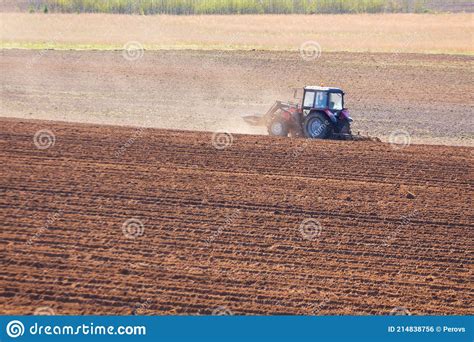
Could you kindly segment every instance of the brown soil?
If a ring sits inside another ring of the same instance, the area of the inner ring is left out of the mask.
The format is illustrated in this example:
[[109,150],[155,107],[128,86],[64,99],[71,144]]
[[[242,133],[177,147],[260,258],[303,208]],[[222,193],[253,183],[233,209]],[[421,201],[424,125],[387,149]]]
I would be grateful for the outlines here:
[[240,119],[241,114],[264,113],[276,99],[293,100],[292,88],[307,85],[330,85],[342,87],[347,93],[346,102],[355,120],[354,131],[381,137],[384,141],[393,131],[404,130],[411,134],[413,143],[446,144],[474,146],[472,112],[474,97],[472,91],[473,57],[438,55],[399,54],[326,53],[314,61],[304,61],[297,52],[244,51],[145,51],[142,57],[134,61],[125,60],[121,51],[60,51],[2,50],[0,57],[2,76],[0,115],[28,118],[132,125],[165,128],[214,131],[223,130],[235,133],[266,133],[264,129],[251,129]]
[[[234,135],[232,145],[222,150],[213,148],[211,133],[201,133],[2,119],[0,135],[1,188],[0,205],[0,314],[29,314],[39,307],[49,306],[58,314],[208,314],[216,309],[237,314],[387,314],[402,307],[414,314],[473,314],[474,296],[472,287],[474,226],[472,176],[473,148],[413,145],[399,150],[385,143],[313,141],[255,136]],[[55,135],[55,144],[47,149],[36,149],[33,136],[40,129],[49,129]],[[143,235],[127,239],[122,230],[124,222],[132,217],[143,223]],[[318,220],[321,230],[309,240],[298,228],[307,219]],[[77,85],[92,78],[77,79]]]

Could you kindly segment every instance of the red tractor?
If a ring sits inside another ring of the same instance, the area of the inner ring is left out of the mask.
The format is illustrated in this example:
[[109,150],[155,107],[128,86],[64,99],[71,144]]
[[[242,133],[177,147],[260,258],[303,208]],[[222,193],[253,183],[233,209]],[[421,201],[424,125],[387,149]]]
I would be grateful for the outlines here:
[[340,88],[308,86],[303,89],[303,97],[301,105],[294,103],[286,103],[278,101],[273,105],[267,113],[262,116],[256,115],[244,116],[243,119],[248,123],[255,126],[266,126],[269,134],[276,136],[282,136],[303,137],[313,139],[347,139],[351,140],[357,138],[351,134],[351,125],[352,119],[349,115],[348,111],[344,106],[344,93]]

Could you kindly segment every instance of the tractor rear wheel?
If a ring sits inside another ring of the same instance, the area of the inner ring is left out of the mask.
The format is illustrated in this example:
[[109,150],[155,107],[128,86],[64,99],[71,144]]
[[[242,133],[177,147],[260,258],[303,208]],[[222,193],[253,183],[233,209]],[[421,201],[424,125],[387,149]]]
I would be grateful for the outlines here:
[[303,127],[305,134],[307,138],[316,139],[325,139],[329,138],[333,131],[333,127],[324,114],[319,112],[315,112],[308,115],[304,121]]
[[272,121],[268,127],[268,132],[270,135],[277,136],[287,137],[289,133],[289,128],[287,124],[283,121],[277,119]]

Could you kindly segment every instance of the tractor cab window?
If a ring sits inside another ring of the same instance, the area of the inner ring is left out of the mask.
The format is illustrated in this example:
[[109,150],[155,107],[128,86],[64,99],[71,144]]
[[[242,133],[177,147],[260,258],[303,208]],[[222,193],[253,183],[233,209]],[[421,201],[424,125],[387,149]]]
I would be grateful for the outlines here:
[[339,93],[330,93],[329,98],[329,109],[332,110],[342,110],[343,108],[343,94]]
[[313,108],[315,96],[315,92],[313,91],[306,91],[305,93],[303,107],[306,107]]
[[327,106],[327,96],[328,96],[327,92],[322,91],[318,91],[316,95],[316,97],[314,105],[315,108],[326,108]]

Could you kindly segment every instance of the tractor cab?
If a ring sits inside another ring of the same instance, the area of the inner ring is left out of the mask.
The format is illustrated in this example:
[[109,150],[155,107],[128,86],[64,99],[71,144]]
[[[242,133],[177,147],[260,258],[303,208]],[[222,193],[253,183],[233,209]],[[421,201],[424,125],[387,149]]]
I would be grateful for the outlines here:
[[325,111],[328,110],[332,112],[338,112],[344,110],[344,93],[341,89],[329,87],[307,86],[304,90],[302,105],[304,115],[308,115],[310,111],[317,110]]
[[[307,86],[303,88],[303,95],[301,105],[294,103],[277,101],[265,115],[248,115],[243,118],[249,124],[258,126],[261,125],[266,126],[269,134],[276,136],[282,136],[303,137],[313,139],[352,139],[351,126],[352,119],[349,115],[349,111],[345,108],[344,99],[344,93],[340,88],[315,86]],[[295,89],[295,98],[297,98],[298,89]]]

